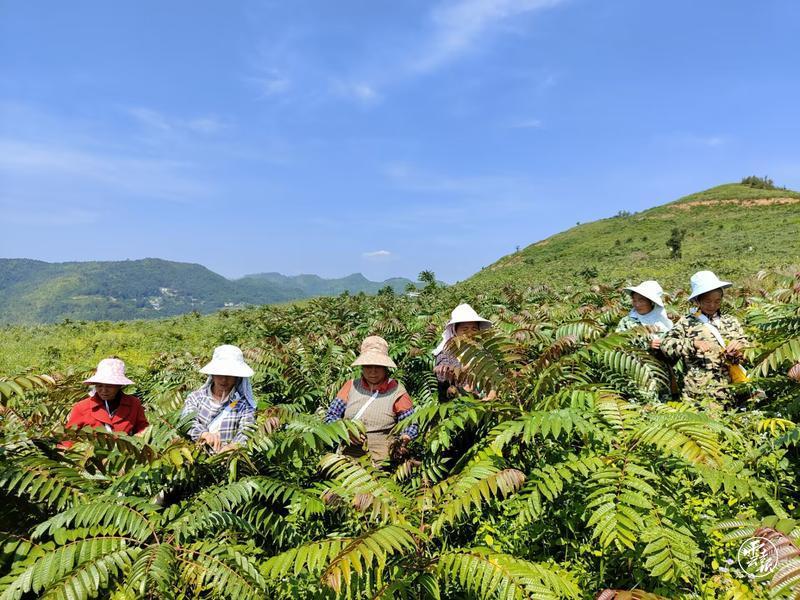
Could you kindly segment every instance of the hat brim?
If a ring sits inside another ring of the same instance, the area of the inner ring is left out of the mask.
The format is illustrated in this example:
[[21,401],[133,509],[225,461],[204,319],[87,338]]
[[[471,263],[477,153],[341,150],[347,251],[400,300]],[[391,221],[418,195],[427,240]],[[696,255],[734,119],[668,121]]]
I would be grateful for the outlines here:
[[225,361],[219,361],[215,362],[213,360],[199,370],[201,373],[209,375],[215,375],[241,377],[252,377],[255,371],[247,365],[242,363],[237,363],[233,364]]
[[703,294],[719,289],[726,289],[732,286],[733,283],[720,280],[713,285],[697,290],[691,294],[688,298],[688,300],[692,300]]
[[83,383],[88,385],[95,384],[118,385],[126,386],[129,385],[134,385],[134,382],[129,379],[125,377],[108,377],[108,378],[93,376],[83,381]]
[[389,368],[397,368],[397,366],[391,358],[385,354],[369,352],[369,351],[358,356],[351,366],[383,366]]
[[447,326],[454,326],[458,324],[464,323],[477,322],[479,325],[479,329],[484,330],[490,328],[493,324],[490,320],[480,317],[475,318],[465,318],[451,319],[447,324]]
[[628,287],[622,288],[625,290],[633,293],[633,292],[637,293],[646,298],[655,304],[661,307],[664,307],[664,304],[662,300],[655,298],[651,295],[644,291],[634,286],[635,287]]

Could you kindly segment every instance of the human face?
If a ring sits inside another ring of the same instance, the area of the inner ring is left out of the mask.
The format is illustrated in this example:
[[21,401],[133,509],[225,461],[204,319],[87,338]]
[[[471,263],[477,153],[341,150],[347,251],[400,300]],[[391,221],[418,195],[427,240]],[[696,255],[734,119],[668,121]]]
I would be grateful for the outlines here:
[[457,323],[455,326],[455,332],[456,336],[472,336],[476,334],[480,331],[480,326],[478,322],[471,321],[473,322],[467,322]]
[[388,376],[388,370],[386,367],[378,365],[366,365],[362,367],[362,376],[369,384],[373,386],[381,384]]
[[237,377],[226,375],[212,375],[212,384],[215,392],[225,394],[231,391],[236,383]]
[[631,292],[631,298],[633,307],[639,315],[643,315],[647,314],[653,310],[654,306],[653,302],[644,296],[636,292]]
[[723,296],[723,289],[717,289],[705,293],[699,296],[696,300],[696,302],[702,313],[708,317],[714,316],[720,309]]
[[115,399],[117,395],[123,386],[119,385],[99,383],[95,385],[95,390],[98,397],[105,402],[109,402]]

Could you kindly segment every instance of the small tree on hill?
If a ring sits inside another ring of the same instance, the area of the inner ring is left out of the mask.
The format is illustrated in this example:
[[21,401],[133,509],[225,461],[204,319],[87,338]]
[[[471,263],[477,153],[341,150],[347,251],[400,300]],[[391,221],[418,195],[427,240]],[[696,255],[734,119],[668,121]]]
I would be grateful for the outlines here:
[[670,253],[671,258],[681,258],[682,254],[682,242],[686,234],[686,230],[675,227],[673,227],[669,238],[666,243],[667,247],[670,249]]
[[777,189],[775,185],[773,180],[767,176],[761,177],[756,176],[752,176],[744,177],[741,181],[741,185],[746,185],[753,188],[762,189],[766,189],[770,190]]

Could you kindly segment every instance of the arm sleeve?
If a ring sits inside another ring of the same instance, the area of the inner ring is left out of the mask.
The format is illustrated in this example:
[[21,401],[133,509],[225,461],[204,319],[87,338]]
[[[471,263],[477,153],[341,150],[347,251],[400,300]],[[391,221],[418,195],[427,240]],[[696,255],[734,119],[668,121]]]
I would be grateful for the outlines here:
[[665,334],[660,347],[661,352],[670,359],[677,360],[682,358],[687,359],[691,357],[694,351],[692,339],[687,335],[688,331],[685,321],[679,321],[671,330]]
[[341,399],[337,397],[333,401],[329,407],[324,420],[325,423],[331,423],[341,419],[344,417],[346,407],[346,403]]
[[85,425],[81,416],[81,412],[76,404],[71,410],[65,427],[70,427],[78,429]]
[[191,393],[187,398],[181,413],[181,417],[185,417],[191,415],[195,415],[191,426],[187,433],[192,440],[196,441],[203,432],[198,422],[197,418],[198,406],[197,399],[194,393]]
[[132,432],[133,434],[137,434],[147,428],[149,424],[144,411],[143,405],[139,401],[138,405],[136,418]]
[[[419,427],[417,423],[412,423],[402,431],[400,435],[408,435],[411,439],[415,439],[419,432]],[[397,413],[397,419],[398,423],[412,416],[415,411],[415,407],[408,408],[410,409]]]
[[245,444],[251,429],[255,421],[255,410],[251,406],[242,416],[239,422],[239,429],[237,433],[231,441],[233,443],[241,445]]
[[747,337],[739,321],[735,318],[731,316],[729,323],[729,330],[727,335],[728,341],[737,341],[746,344],[748,341]]
[[[413,415],[415,411],[412,400],[408,394],[402,394],[395,402],[393,407],[396,417],[398,423],[403,420],[407,419]],[[403,435],[407,435],[413,439],[417,438],[419,426],[415,423],[412,423],[400,433]]]

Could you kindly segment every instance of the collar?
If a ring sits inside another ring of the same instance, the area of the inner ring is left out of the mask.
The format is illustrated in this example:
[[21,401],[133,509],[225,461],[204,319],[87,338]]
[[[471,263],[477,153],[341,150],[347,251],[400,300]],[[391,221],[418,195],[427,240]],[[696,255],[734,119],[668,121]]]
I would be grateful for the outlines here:
[[375,386],[371,386],[362,376],[360,382],[362,387],[366,389],[371,392],[377,392],[382,394],[392,389],[397,386],[397,382],[394,379],[388,378],[383,382]]

